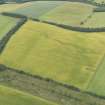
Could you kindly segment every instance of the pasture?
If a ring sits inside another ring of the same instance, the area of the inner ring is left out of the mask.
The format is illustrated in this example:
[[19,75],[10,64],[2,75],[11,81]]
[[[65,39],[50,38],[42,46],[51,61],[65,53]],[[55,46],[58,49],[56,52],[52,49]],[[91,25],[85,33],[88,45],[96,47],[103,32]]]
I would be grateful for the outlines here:
[[59,6],[65,3],[65,1],[36,1],[31,3],[33,4],[29,6],[27,6],[24,8],[25,7],[15,10],[16,11],[11,11],[11,12],[24,15],[28,17],[35,18],[37,18],[42,15],[55,8],[58,6]]
[[[97,12],[93,13],[93,14],[89,20],[88,18],[88,21],[84,23],[83,27],[91,27],[89,28],[93,27],[91,28],[101,27],[105,27],[105,22],[104,18],[101,17],[105,17],[105,12]],[[103,19],[100,19],[101,18]]]
[[94,6],[85,4],[83,3],[76,3],[68,2],[63,5],[56,8],[51,11],[49,11],[49,12],[45,14],[40,17],[41,20],[44,20],[60,24],[68,25],[73,26],[78,26],[82,27],[83,24],[80,23],[86,20],[84,19],[88,19],[86,18],[91,15],[93,10]]
[[[42,23],[40,23],[32,21],[28,21],[25,25],[23,25],[19,31],[17,31],[15,35],[11,38],[6,47],[1,55],[0,60],[0,62],[10,67],[19,69],[24,70],[26,72],[42,76],[43,77],[47,77],[55,80],[60,82],[70,84],[78,87],[82,89],[85,89],[90,81],[96,70],[96,68],[102,58],[104,54],[105,49],[104,46],[105,42],[105,38],[104,33],[84,33],[71,31],[60,28],[50,25]],[[52,33],[54,34],[52,36],[51,32]]]
[[5,34],[6,36],[6,34],[10,29],[11,31],[11,27],[12,29],[16,24],[18,21],[18,19],[16,19],[9,17],[0,15],[0,41],[2,39]]
[[13,13],[24,15],[30,18],[37,19],[41,20],[42,21],[52,22],[53,23],[66,25],[76,27],[93,28],[98,28],[105,27],[105,25],[104,18],[100,19],[100,17],[104,17],[105,15],[105,13],[103,12],[97,13],[96,11],[95,13],[93,12],[94,8],[96,8],[95,6],[83,3],[75,2],[59,1],[38,1],[34,2],[31,2],[29,5],[27,2],[27,6],[25,3],[24,6],[21,8],[17,8],[17,9],[12,11],[11,9],[12,14]]

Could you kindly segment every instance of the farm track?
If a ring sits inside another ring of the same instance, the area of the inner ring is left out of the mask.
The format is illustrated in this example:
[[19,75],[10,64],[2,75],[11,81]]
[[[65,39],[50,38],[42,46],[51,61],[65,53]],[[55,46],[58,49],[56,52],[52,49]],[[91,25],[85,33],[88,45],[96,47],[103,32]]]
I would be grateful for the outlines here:
[[6,86],[14,88],[31,94],[37,96],[41,97],[48,100],[56,102],[59,104],[64,105],[103,105],[105,103],[105,99],[102,98],[97,96],[95,97],[92,95],[88,94],[85,92],[80,91],[80,90],[75,88],[71,86],[67,86],[57,82],[49,79],[47,78],[43,78],[39,76],[31,75],[27,73],[21,71],[6,67],[7,66],[1,65],[0,66],[0,84]]

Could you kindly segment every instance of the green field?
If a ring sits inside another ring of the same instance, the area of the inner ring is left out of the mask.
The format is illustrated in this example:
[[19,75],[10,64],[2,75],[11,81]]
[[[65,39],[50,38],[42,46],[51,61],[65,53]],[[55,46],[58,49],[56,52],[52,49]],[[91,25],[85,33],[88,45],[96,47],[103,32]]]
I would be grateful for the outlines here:
[[36,18],[37,18],[42,15],[55,8],[58,6],[63,5],[61,4],[65,3],[65,1],[34,1],[36,2],[32,2],[32,5],[21,8],[14,11],[12,12],[15,13],[25,15],[29,17]]
[[105,96],[105,56],[104,56],[102,61],[97,69],[97,71],[94,76],[91,83],[90,83],[88,88],[87,89],[87,90],[92,92],[101,96]]
[[58,24],[62,24],[75,27],[93,28],[98,28],[105,27],[105,25],[104,18],[100,19],[100,17],[104,17],[105,15],[105,13],[104,12],[96,13],[93,12],[94,8],[96,8],[97,7],[89,4],[88,4],[76,2],[59,1],[34,1],[36,2],[32,2],[21,4],[22,5],[17,4],[8,4],[7,5],[8,8],[8,5],[10,5],[11,9],[10,7],[9,10],[7,10],[5,5],[2,5],[1,9],[0,7],[0,11],[8,11],[17,14],[19,14],[27,16],[28,18],[39,19],[42,21],[52,22]]
[[39,18],[42,20],[44,20],[56,23],[68,25],[73,26],[81,26],[82,28],[81,22],[85,20],[91,13],[92,15],[92,11],[94,7],[94,6],[89,5],[81,3],[75,3],[70,2],[66,3],[63,5],[56,8],[51,11],[50,11]]
[[13,28],[16,24],[18,21],[18,19],[16,19],[9,17],[0,15],[0,38],[1,40],[3,36],[10,30],[12,29],[10,28]]
[[45,100],[31,95],[18,91],[11,88],[3,87],[5,86],[0,86],[0,105],[58,105]]
[[[1,62],[2,63],[8,66],[19,69],[25,70],[25,71],[30,73],[39,75],[44,77],[48,77],[57,81],[73,85],[79,87],[83,89],[86,88],[96,70],[96,68],[102,58],[104,54],[105,49],[104,46],[105,42],[105,38],[104,33],[100,34],[101,33],[83,33],[71,31],[69,31],[59,28],[47,24],[34,22],[32,21],[28,21],[11,39],[7,45],[0,58]],[[51,32],[52,33],[54,34],[52,36]],[[23,33],[28,33],[26,34]]]
[[105,3],[105,0],[92,0],[95,2],[100,4]]
[[96,28],[105,27],[105,25],[104,18],[100,19],[100,17],[104,17],[105,15],[105,13],[104,12],[96,13],[93,12],[93,9],[96,8],[95,6],[83,3],[76,2],[58,1],[39,1],[35,2],[30,2],[33,3],[28,6],[24,6],[26,7],[20,8],[18,10],[18,8],[14,11],[10,11],[13,13],[24,15],[30,18],[33,18],[43,20],[49,22],[57,23],[58,24],[62,24],[70,26],[79,27],[92,28]]
[[[101,17],[105,17],[105,12],[96,12],[94,13],[93,13],[92,17],[90,19],[89,18],[87,22],[85,22],[83,26],[86,27],[93,27],[91,28],[100,27],[105,27],[105,20]],[[101,18],[103,19],[100,19]],[[91,24],[92,24],[92,25],[91,26]]]

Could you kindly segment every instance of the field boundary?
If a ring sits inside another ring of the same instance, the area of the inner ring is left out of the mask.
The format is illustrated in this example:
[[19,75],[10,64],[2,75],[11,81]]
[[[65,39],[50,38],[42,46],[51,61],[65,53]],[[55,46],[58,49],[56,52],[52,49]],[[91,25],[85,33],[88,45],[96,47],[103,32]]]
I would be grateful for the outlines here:
[[[48,78],[44,78],[37,75],[32,75],[25,72],[21,70],[17,70],[13,68],[5,66],[6,65],[0,65],[0,84],[17,89],[27,92],[33,95],[37,95],[38,96],[49,100],[54,101],[60,104],[65,105],[70,105],[70,104],[70,102],[72,102],[76,104],[71,104],[72,105],[79,105],[77,104],[86,105],[103,105],[105,102],[105,98],[104,96],[100,96],[90,92],[83,91],[73,86],[69,86],[71,85],[61,83]],[[2,52],[6,45],[6,44],[13,34],[24,24],[28,19],[28,17],[22,15],[16,14],[11,13],[3,12],[2,15],[7,16],[13,17],[16,18],[20,18],[21,21],[18,22],[15,27],[8,32],[5,36],[0,43],[0,53]],[[29,18],[30,20],[37,21],[43,23],[49,24],[63,28],[73,30],[74,28],[75,27],[70,27],[60,24],[56,24],[51,22],[43,21],[42,21],[38,19]],[[23,78],[23,77],[28,78],[33,80],[33,83],[31,80],[30,82],[26,79],[25,81]],[[105,32],[105,27],[98,30],[100,30],[100,31],[97,32],[102,32],[101,30],[104,30]],[[37,84],[36,80],[41,82],[43,84]],[[32,87],[33,90],[32,91],[30,87]],[[52,95],[52,96],[50,95],[51,93]],[[90,30],[89,27],[88,29]],[[93,31],[88,31],[91,32]],[[13,82],[16,81],[18,82]],[[44,88],[43,86],[44,83]],[[84,32],[86,32],[85,30]],[[3,77],[2,75],[3,73]],[[22,84],[22,88],[21,86]],[[29,84],[29,88],[28,86]],[[76,103],[74,102],[76,101]],[[80,30],[80,27],[79,28]],[[71,28],[73,29],[70,29]]]
[[16,25],[11,28],[4,36],[1,40],[0,43],[0,52],[1,54],[6,45],[9,40],[14,33],[24,24],[25,24],[25,23],[27,20],[27,18],[21,17],[22,18],[17,17],[16,16],[17,20],[19,18],[19,20],[16,24]]
[[2,12],[4,13],[0,13],[3,15],[12,17],[16,18],[16,17],[20,18],[24,18],[28,19],[42,23],[50,24],[51,25],[63,28],[64,29],[75,31],[82,32],[86,32],[90,33],[95,32],[105,32],[105,27],[95,28],[91,28],[87,27],[89,28],[78,27],[74,26],[76,27],[68,25],[60,24],[53,22],[46,21],[38,19],[32,18],[19,14],[6,12]]
[[[52,1],[63,1],[74,2],[78,2],[88,4],[95,6],[99,6],[104,7],[105,5],[104,3],[98,3],[93,1],[87,0],[49,0]],[[43,1],[41,0],[25,0],[21,1],[16,1],[12,2],[13,3],[22,3],[36,1]],[[10,2],[9,0],[9,2],[3,0],[3,4],[7,3],[11,3],[11,0]],[[42,0],[45,1],[50,1],[48,0]]]
[[[70,86],[66,84],[63,84],[48,78],[44,78],[37,75],[33,75],[25,72],[21,70],[14,69],[1,64],[0,65],[0,84],[17,89],[21,91],[23,91],[31,94],[34,95],[41,97],[48,100],[56,102],[63,105],[95,105],[103,105],[105,102],[105,97],[103,97],[90,93],[86,92],[74,87],[75,86]],[[70,102],[76,102],[75,104],[71,104]]]
[[86,89],[88,89],[90,86],[96,75],[103,62],[105,59],[105,53],[97,66],[96,71],[92,77]]

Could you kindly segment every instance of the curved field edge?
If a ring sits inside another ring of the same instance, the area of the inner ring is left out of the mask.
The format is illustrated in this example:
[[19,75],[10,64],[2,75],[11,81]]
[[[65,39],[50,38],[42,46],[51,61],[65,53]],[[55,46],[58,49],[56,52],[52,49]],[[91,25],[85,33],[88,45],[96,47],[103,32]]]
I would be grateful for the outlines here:
[[[98,92],[99,95],[101,95],[103,91],[101,91],[101,94]],[[95,91],[96,94],[97,92]],[[99,89],[99,88],[98,88]],[[103,89],[104,89],[104,88]],[[94,92],[94,91],[93,92]],[[104,94],[104,93],[103,94]]]
[[18,90],[16,90],[12,88],[7,87],[0,85],[0,105],[58,105],[51,102],[38,97],[34,96],[31,95],[23,92],[21,92]]
[[[99,88],[93,91],[100,91],[98,89],[101,87],[98,87]],[[103,88],[101,83],[101,86],[102,90],[104,89],[104,86]],[[100,96],[102,94],[102,92],[101,90],[101,94],[99,93]],[[103,75],[103,77],[104,77],[104,76]],[[98,80],[99,80],[99,79],[98,78]],[[96,83],[96,82],[95,81],[95,83]],[[103,94],[104,94],[104,93],[103,92]]]
[[62,5],[58,6],[50,11],[44,14],[39,17],[40,20],[43,20],[55,23],[73,26],[76,27],[74,26],[81,27],[85,27],[82,23],[81,25],[82,21],[84,23],[86,22],[84,22],[91,14],[92,16],[93,10],[95,7],[96,6],[93,6],[82,3],[74,2],[76,3],[72,2],[66,2]]
[[[105,49],[104,48],[105,38],[104,33],[102,34],[96,33],[92,34],[86,33],[80,33],[66,30],[50,25],[47,24],[30,21],[29,21],[20,28],[10,40],[1,55],[1,63],[14,68],[18,68],[23,70],[29,73],[39,75],[46,77],[49,77],[58,81],[65,83],[74,85],[83,89],[85,89],[90,81],[96,70],[96,68],[102,58],[104,54]],[[50,34],[54,32],[53,36]],[[76,62],[77,66],[75,68],[75,64]],[[78,40],[78,45],[76,44],[77,42]],[[27,33],[28,34],[23,34],[23,33]],[[70,49],[69,50],[69,51],[66,50]],[[69,60],[68,58],[69,55]],[[84,61],[85,58],[85,63]],[[49,70],[50,67],[50,72]]]
[[[98,30],[98,28],[105,28],[105,24],[104,19],[100,19],[100,18],[105,16],[105,13],[103,12],[94,12],[94,9],[97,7],[93,6],[80,3],[72,3],[68,2],[62,5],[57,7],[58,8],[53,9],[47,13],[39,17],[40,20],[42,21],[46,21],[50,23],[50,22],[53,23],[60,25],[60,24],[63,25],[71,27],[74,27],[78,29],[78,31],[80,27],[82,32],[83,31],[85,31],[85,29],[87,29],[87,33],[90,28],[91,30],[96,28],[97,32]],[[97,23],[96,21],[97,19]],[[81,29],[83,28],[83,30]]]
[[[23,12],[22,9],[18,10],[17,8],[16,12],[14,11],[13,13],[11,10],[11,14],[14,15],[21,15],[26,16],[26,17],[34,20],[38,20],[42,22],[48,23],[54,25],[59,26],[63,28],[65,28],[71,30],[83,32],[105,32],[105,29],[103,22],[105,20],[99,21],[98,22],[100,25],[98,26],[95,21],[97,20],[95,19],[99,20],[98,17],[99,19],[99,15],[98,14],[100,13],[94,13],[93,11],[89,11],[91,12],[87,14],[85,13],[86,15],[84,19],[83,20],[79,19],[82,20],[78,23],[77,21],[78,25],[75,26],[74,26],[71,24],[68,25],[69,21],[64,20],[64,22],[60,20],[62,20],[62,18],[59,18],[66,15],[63,15],[59,17],[58,22],[57,20],[53,21],[50,21],[52,20],[48,18],[49,14],[48,16],[44,15],[46,16],[43,15],[48,13],[47,12],[50,14],[50,11],[53,11],[52,13],[51,14],[54,18],[53,14],[54,14],[53,12],[54,12],[53,10],[53,9],[57,10],[54,8],[59,8],[61,5],[61,8],[63,4],[69,4],[69,2],[64,2],[63,0],[60,4],[59,2],[61,1],[57,2],[59,3],[55,5],[55,4],[51,6],[48,10],[48,8],[46,8],[46,4],[47,3],[43,4],[44,0],[42,3],[42,1],[40,2],[36,2],[36,5],[38,3],[41,5],[37,6],[37,5],[34,7],[35,3],[34,6],[33,4],[31,9],[31,6],[26,7],[28,8],[23,8]],[[32,11],[33,7],[34,8],[37,8],[34,10],[38,10],[37,11],[31,12],[29,11]],[[90,27],[89,27],[91,23],[92,24],[94,25]],[[101,15],[102,16],[104,16],[103,12]],[[54,3],[53,2],[51,3],[50,4],[50,5]],[[88,11],[92,9],[87,9]],[[78,19],[75,19],[76,22]],[[37,12],[39,10],[41,12]],[[46,1],[46,2],[50,3],[47,1]],[[66,13],[66,12],[67,11],[63,12]],[[79,25],[80,23],[80,26],[77,26]],[[102,24],[103,24],[102,27],[101,24]],[[57,14],[56,11],[55,13]],[[66,18],[69,16],[65,17]],[[81,5],[83,5],[82,3]],[[84,5],[86,5],[85,3]],[[87,6],[89,6],[88,4]],[[82,14],[84,14],[83,12]],[[76,17],[78,18],[78,16]],[[84,17],[83,15],[82,17]],[[89,19],[89,23],[88,21]],[[73,22],[72,20],[71,22]],[[86,27],[85,25],[86,23]],[[41,11],[42,10],[44,11]],[[47,18],[49,19],[46,19]],[[82,24],[83,23],[85,24]]]
[[5,38],[5,35],[9,32],[7,31],[11,30],[11,28],[12,28],[17,24],[18,20],[18,19],[6,16],[4,16],[0,14],[0,22],[1,20],[0,25],[0,42],[4,36]]
[[[6,18],[8,19],[10,18],[10,19],[14,19],[15,20],[15,23],[14,24],[12,24],[12,26],[9,24],[9,22],[6,24],[6,22],[2,22],[1,27],[0,28],[6,27],[6,29],[8,29],[8,30],[6,30],[6,32],[5,33],[3,33],[5,28],[1,30],[1,35],[2,36],[0,40],[0,54],[3,50],[5,47],[7,43],[11,37],[27,21],[27,18],[23,18],[23,17],[16,17],[14,18],[14,17],[10,17],[10,16],[4,16],[4,15],[1,15],[0,17],[3,17],[3,20]],[[12,20],[14,22],[14,21]],[[5,25],[7,25],[5,26]],[[6,21],[6,20],[5,20]],[[11,27],[10,26],[11,26]],[[9,27],[9,28],[8,28]]]
[[16,17],[25,18],[29,20],[31,20],[37,22],[44,23],[55,26],[65,29],[73,31],[81,32],[85,32],[86,34],[86,32],[90,33],[99,32],[105,32],[105,27],[100,27],[94,28],[90,27],[92,28],[82,27],[72,26],[68,25],[60,24],[57,23],[44,20],[42,20],[35,18],[28,18],[28,17],[24,15],[18,14],[7,12],[3,12],[2,15],[7,16],[8,16],[16,18]]

